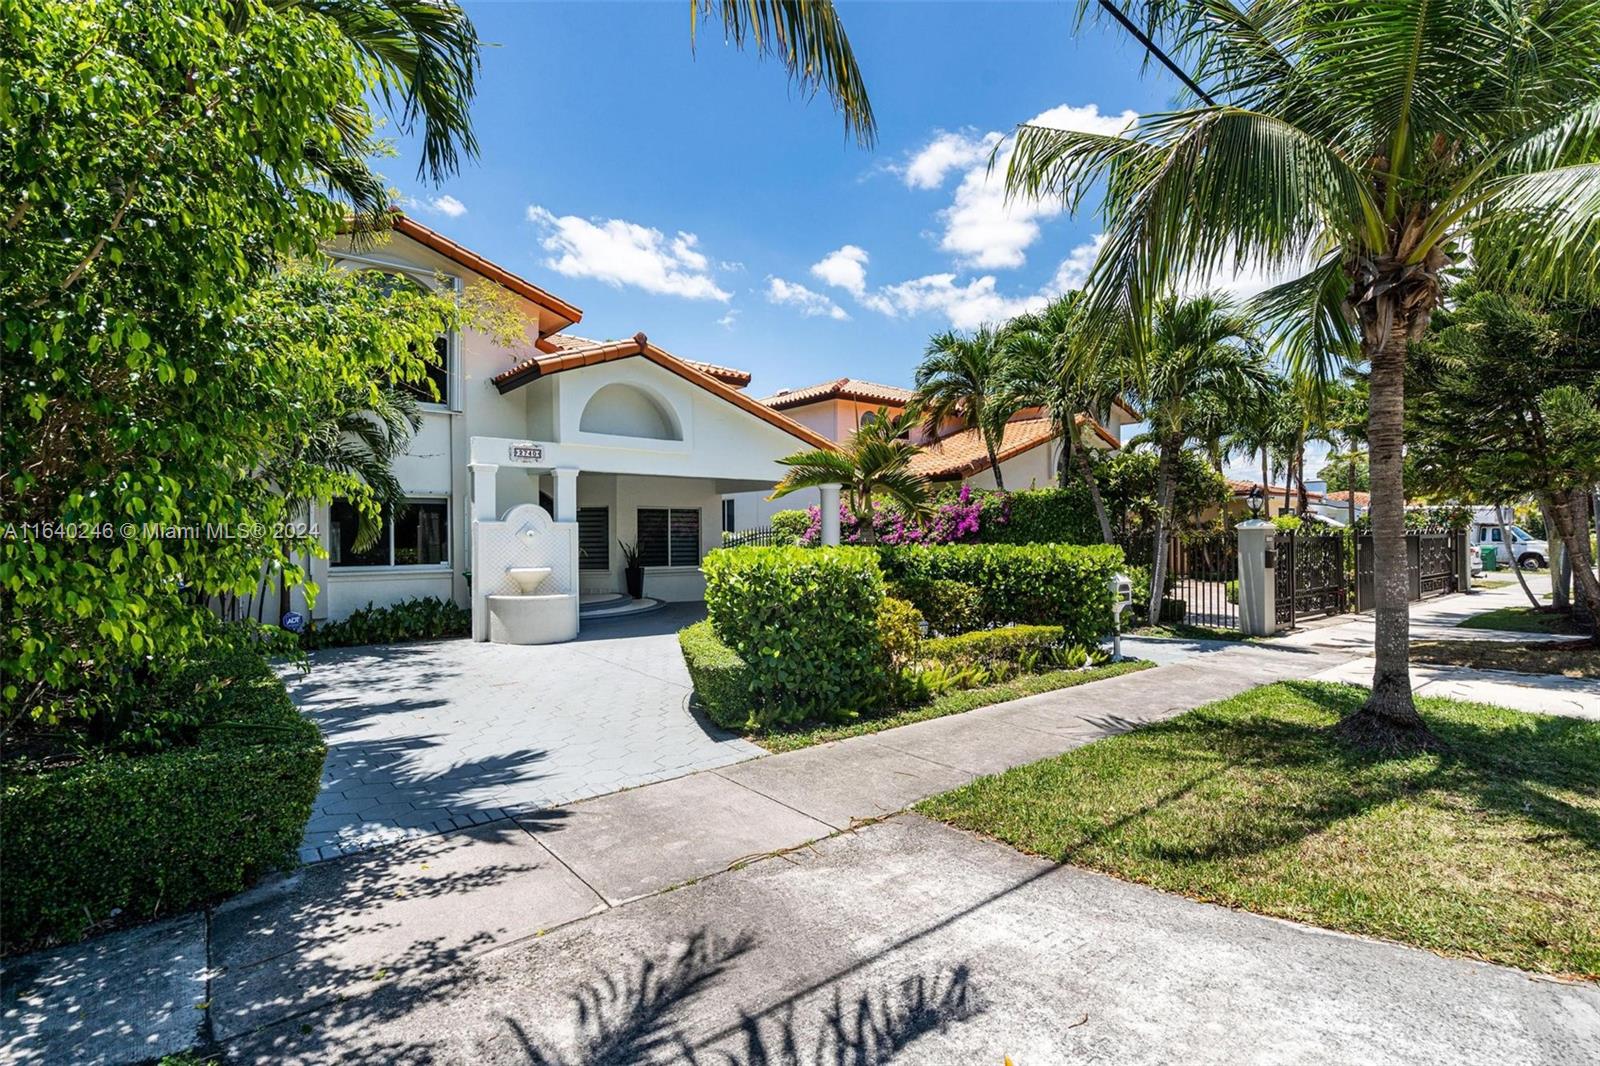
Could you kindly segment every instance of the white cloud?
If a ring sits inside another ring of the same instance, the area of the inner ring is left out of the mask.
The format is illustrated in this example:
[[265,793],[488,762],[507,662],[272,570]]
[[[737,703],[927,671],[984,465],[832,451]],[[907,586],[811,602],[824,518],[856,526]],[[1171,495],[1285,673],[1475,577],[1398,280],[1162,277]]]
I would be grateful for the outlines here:
[[925,276],[883,288],[877,295],[890,314],[915,314],[935,312],[945,317],[955,329],[972,329],[985,323],[996,324],[1021,313],[1042,308],[1049,298],[1041,294],[1016,298],[1004,296],[997,291],[997,279],[992,275],[985,275],[957,285],[955,274],[943,273]]
[[899,172],[907,185],[912,188],[931,189],[939,187],[952,170],[966,169],[980,162],[986,162],[995,145],[1003,138],[1001,134],[992,132],[979,136],[971,130],[953,133],[941,130],[930,142],[917,152]]
[[1105,234],[1096,234],[1088,241],[1074,247],[1059,266],[1051,281],[1046,287],[1046,291],[1053,295],[1074,289],[1082,288],[1106,240]]
[[[971,329],[985,323],[997,324],[1022,312],[1037,310],[1065,290],[1080,287],[1105,239],[1103,234],[1097,234],[1071,250],[1048,283],[1037,292],[1014,295],[1001,293],[995,275],[987,274],[959,283],[955,273],[932,274],[875,289],[868,289],[865,269],[869,254],[857,246],[847,245],[829,254],[811,268],[811,274],[851,294],[863,307],[891,317],[931,313],[942,315],[954,329]],[[824,296],[804,290],[808,296],[826,300]]]
[[427,200],[422,200],[415,197],[406,197],[401,200],[401,206],[409,210],[440,214],[453,218],[459,218],[467,213],[467,207],[463,202],[449,194],[442,194]]
[[740,310],[735,308],[727,311],[723,316],[716,320],[716,324],[730,330],[735,326]]
[[629,285],[654,293],[727,302],[732,295],[718,286],[709,272],[709,258],[698,248],[698,236],[681,231],[669,239],[662,231],[621,219],[586,219],[575,216],[558,216],[538,205],[529,205],[525,216],[545,233],[540,245],[553,255],[544,262],[549,268],[569,277],[590,277],[617,287]]
[[847,244],[830,253],[810,268],[810,274],[828,284],[840,288],[858,297],[862,296],[866,288],[865,267],[869,260],[868,252],[858,246]]
[[850,316],[831,299],[804,286],[781,278],[769,276],[766,294],[770,303],[795,307],[808,317],[826,316],[837,321],[848,320]]
[[432,209],[451,218],[457,218],[467,213],[467,207],[458,199],[448,194],[443,194],[432,199],[428,204]]
[[[1058,216],[1064,207],[1056,196],[1042,201],[1017,198],[1007,201],[1004,187],[1012,140],[995,130],[978,137],[973,130],[954,134],[941,131],[900,170],[905,183],[914,188],[938,188],[953,171],[963,173],[950,205],[939,213],[944,226],[940,247],[965,265],[987,269],[1014,268],[1026,263],[1026,250],[1039,239],[1040,221]],[[1078,107],[1063,104],[1036,115],[1026,124],[1113,135],[1124,131],[1137,122],[1138,114],[1128,109],[1117,115],[1102,115],[1095,104]],[[992,172],[988,163],[997,145],[999,149]]]

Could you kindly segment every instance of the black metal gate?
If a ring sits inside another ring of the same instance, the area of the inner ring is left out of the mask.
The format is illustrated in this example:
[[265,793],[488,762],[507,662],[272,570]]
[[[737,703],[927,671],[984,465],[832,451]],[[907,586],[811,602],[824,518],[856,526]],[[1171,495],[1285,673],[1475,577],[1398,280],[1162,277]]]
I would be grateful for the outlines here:
[[[1465,548],[1463,531],[1410,532],[1405,536],[1408,571],[1408,593],[1410,601],[1419,601],[1459,591],[1459,557]],[[1375,584],[1375,559],[1372,533],[1365,533],[1358,538],[1356,556],[1357,594],[1357,610],[1365,612],[1376,607]]]
[[1281,628],[1293,628],[1301,621],[1342,613],[1347,609],[1348,591],[1345,538],[1341,533],[1313,534],[1288,532],[1276,534],[1275,607],[1277,625]]
[[1238,628],[1238,536],[1231,531],[1217,530],[1173,536],[1169,541],[1167,570],[1168,576],[1166,599],[1172,601],[1167,620],[1220,628]]

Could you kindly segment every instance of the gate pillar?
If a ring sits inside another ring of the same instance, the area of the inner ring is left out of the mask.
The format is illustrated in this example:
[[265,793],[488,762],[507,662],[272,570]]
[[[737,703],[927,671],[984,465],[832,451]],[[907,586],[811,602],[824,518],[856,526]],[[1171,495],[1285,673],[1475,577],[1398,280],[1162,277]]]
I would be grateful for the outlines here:
[[1275,527],[1270,521],[1250,520],[1238,524],[1239,610],[1239,626],[1246,635],[1259,636],[1271,635],[1277,630],[1275,596],[1277,559],[1274,545]]

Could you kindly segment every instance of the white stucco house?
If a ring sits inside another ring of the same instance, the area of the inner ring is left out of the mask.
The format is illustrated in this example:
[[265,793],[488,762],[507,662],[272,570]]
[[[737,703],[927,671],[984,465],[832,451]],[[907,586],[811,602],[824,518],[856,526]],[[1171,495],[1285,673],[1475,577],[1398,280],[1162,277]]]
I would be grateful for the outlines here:
[[[805,387],[781,390],[759,402],[838,444],[883,408],[897,415],[912,401],[912,389],[851,378],[842,378]],[[1018,412],[1008,423],[997,451],[1001,475],[1008,491],[1055,486],[1062,441],[1044,410],[1032,408]],[[932,434],[919,426],[912,438],[925,449],[912,460],[912,469],[937,484],[969,485],[975,488],[995,488],[997,482],[979,431],[950,422]],[[730,495],[727,527],[731,532],[764,528],[777,511],[818,505],[818,490],[800,490],[777,500],[766,500],[766,493],[746,492]],[[1104,450],[1119,449],[1122,427],[1139,420],[1135,411],[1118,402],[1108,411],[1076,416],[1082,437],[1090,446]]]
[[[498,525],[519,505],[538,505],[553,522],[560,544],[574,544],[570,567],[559,549],[549,590],[600,605],[624,592],[623,543],[638,547],[647,597],[671,602],[703,598],[700,559],[721,542],[726,496],[768,492],[784,472],[777,460],[798,450],[831,446],[829,437],[742,393],[748,373],[674,356],[638,332],[620,340],[588,340],[567,332],[583,318],[580,309],[405,216],[397,214],[392,233],[374,247],[332,246],[326,251],[341,266],[400,274],[427,286],[495,283],[511,295],[526,319],[526,343],[510,349],[471,329],[439,340],[442,364],[434,376],[442,401],[423,403],[423,425],[394,469],[408,496],[404,508],[389,517],[381,543],[367,552],[356,552],[354,510],[338,500],[315,516],[329,557],[312,561],[311,575],[319,589],[311,616],[335,621],[368,604],[385,605],[416,596],[437,596],[479,609],[473,597],[512,590],[503,577],[508,567],[545,566],[549,560],[495,556],[495,573],[473,563],[476,522]],[[521,510],[504,545],[531,544],[537,537]]]

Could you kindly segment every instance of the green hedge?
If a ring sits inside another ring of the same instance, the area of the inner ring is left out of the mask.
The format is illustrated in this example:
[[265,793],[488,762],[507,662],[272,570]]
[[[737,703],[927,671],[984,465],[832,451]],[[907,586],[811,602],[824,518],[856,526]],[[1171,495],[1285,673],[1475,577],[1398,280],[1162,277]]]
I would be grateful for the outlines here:
[[6,774],[0,811],[0,866],[5,870],[0,920],[6,952],[79,937],[112,921],[142,920],[175,913],[236,892],[273,867],[292,864],[318,790],[325,748],[316,725],[298,713],[271,667],[254,650],[234,648],[193,663],[177,674],[187,679],[198,726],[193,744],[145,754],[103,756],[62,768],[37,771],[13,768]]
[[980,527],[980,540],[986,543],[1013,544],[1054,543],[1079,544],[1097,544],[1102,540],[1091,497],[1085,484],[1079,478],[1064,488],[1045,488],[1014,491],[1004,495],[1008,513],[1005,523],[985,522]]
[[884,595],[882,576],[873,549],[850,547],[821,548],[775,547],[718,549],[703,560],[708,616],[716,635],[748,665],[751,725],[762,726],[808,719],[844,719],[882,699],[886,691],[884,660],[877,627],[877,613]]
[[679,641],[695,693],[711,720],[724,728],[742,730],[750,727],[752,718],[752,683],[749,669],[738,653],[719,640],[709,620],[689,625],[679,632]]
[[1018,624],[1061,625],[1068,643],[1089,647],[1111,630],[1109,578],[1121,568],[1124,556],[1118,547],[1102,545],[1032,544],[1028,545],[961,545],[889,547],[879,550],[881,568],[898,592],[931,619],[940,613],[940,604],[927,602],[936,581],[956,581],[979,590],[979,616],[973,628],[991,628]]
[[308,650],[329,647],[377,644],[467,636],[470,632],[471,615],[469,610],[439,597],[415,597],[389,606],[376,607],[371,603],[337,622],[313,623],[301,635],[301,646]]
[[1027,661],[1049,664],[1053,657],[1070,646],[1063,627],[1051,625],[1020,625],[925,640],[920,651],[924,658],[958,666],[1005,664],[1018,666]]
[[770,525],[775,534],[788,538],[790,543],[797,543],[811,527],[812,519],[808,511],[797,509],[777,511],[772,516]]

